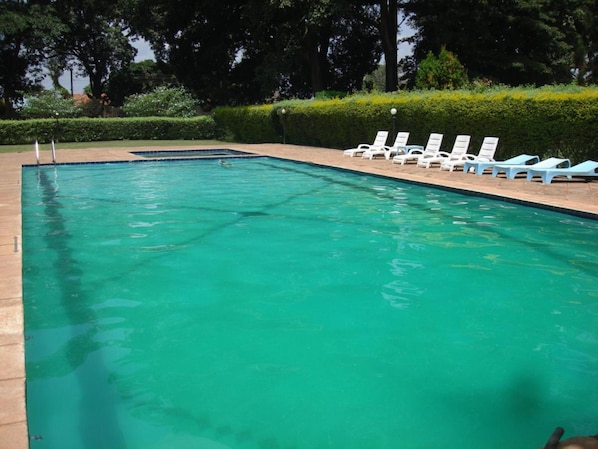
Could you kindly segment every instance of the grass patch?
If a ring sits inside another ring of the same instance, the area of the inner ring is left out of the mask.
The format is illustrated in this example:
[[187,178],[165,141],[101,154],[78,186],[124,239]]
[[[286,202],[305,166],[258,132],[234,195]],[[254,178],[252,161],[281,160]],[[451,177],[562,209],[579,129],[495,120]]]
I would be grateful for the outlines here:
[[[59,142],[54,145],[57,150],[100,148],[141,148],[164,147],[196,146],[212,145],[221,147],[225,147],[231,143],[215,140],[122,140],[116,141],[82,142]],[[11,153],[34,152],[34,144],[27,144],[25,145],[0,145],[0,153]],[[51,151],[51,145],[49,144],[39,144],[40,151]]]

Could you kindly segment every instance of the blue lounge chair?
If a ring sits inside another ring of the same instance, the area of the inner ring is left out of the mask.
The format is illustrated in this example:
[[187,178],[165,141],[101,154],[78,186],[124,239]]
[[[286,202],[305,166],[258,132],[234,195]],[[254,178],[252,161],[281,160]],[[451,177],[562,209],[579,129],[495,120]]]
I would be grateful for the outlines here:
[[535,155],[522,154],[503,161],[466,161],[463,169],[465,173],[474,172],[478,175],[482,175],[486,169],[491,169],[497,165],[524,165],[534,164],[540,162],[540,158]]
[[343,156],[348,156],[353,157],[364,152],[369,149],[378,149],[382,147],[386,144],[387,137],[388,135],[388,131],[378,131],[375,138],[374,142],[371,144],[367,144],[363,143],[354,148],[344,150]]
[[540,169],[563,168],[570,167],[570,160],[568,159],[556,158],[552,157],[532,165],[514,165],[500,164],[493,167],[492,176],[496,177],[501,172],[505,172],[507,179],[514,179],[517,174],[522,173],[527,173],[531,170]]
[[565,176],[571,180],[573,176],[584,177],[598,177],[598,162],[590,160],[586,161],[569,168],[558,168],[536,169],[528,171],[527,177],[527,181],[531,181],[534,176],[540,176],[544,184],[549,184],[555,176]]

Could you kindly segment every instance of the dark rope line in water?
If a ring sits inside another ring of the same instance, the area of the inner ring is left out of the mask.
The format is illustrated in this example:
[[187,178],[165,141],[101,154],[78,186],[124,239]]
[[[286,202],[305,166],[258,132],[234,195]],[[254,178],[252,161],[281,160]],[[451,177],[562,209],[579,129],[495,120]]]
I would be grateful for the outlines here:
[[[72,302],[71,293],[75,291],[79,292],[77,305],[86,304],[86,299],[82,296],[83,288],[80,281],[82,272],[76,268],[76,261],[69,244],[70,239],[61,210],[64,206],[59,201],[51,182],[44,173],[40,173],[40,185],[42,189],[42,197],[45,208],[45,217],[51,218],[48,222],[50,230],[45,233],[49,247],[60,253],[60,261],[55,264],[58,271],[66,264],[69,268],[68,276],[57,276],[62,292],[62,300],[63,306],[72,319],[74,325],[88,320],[94,323],[97,319],[91,310],[82,311],[79,307],[70,307]],[[156,404],[151,405],[144,402],[145,406],[153,407],[157,411],[193,422],[202,433],[213,432],[220,438],[232,437],[239,444],[255,441],[261,445],[273,443],[277,445],[275,438],[259,438],[249,430],[236,430],[228,425],[215,425],[209,418],[202,414]],[[94,421],[95,426],[102,429],[102,433],[110,435],[111,439],[105,443],[112,447],[125,448],[124,441],[121,430],[109,425],[110,421],[117,427],[115,418],[117,411],[113,411],[110,416],[96,417]],[[82,363],[87,352],[82,354],[74,346],[81,341],[78,337],[70,340],[68,345],[73,347],[65,352],[69,354],[81,354],[81,359],[71,359],[71,364],[74,368]],[[93,341],[97,333],[97,329],[93,328],[88,331],[88,337],[84,340]],[[97,436],[82,434],[83,441],[87,438],[90,443],[97,441]],[[42,435],[32,435],[31,440],[40,442],[44,439]],[[101,373],[108,370],[102,366],[96,366],[93,371]],[[83,397],[87,390],[82,388]],[[80,426],[83,430],[87,425],[83,424]],[[74,280],[66,282],[67,277]],[[83,414],[78,414],[81,420]],[[240,217],[236,222],[244,218]],[[119,436],[118,440],[113,438]],[[79,379],[83,385],[83,380]]]
[[[211,235],[219,233],[228,227],[233,226],[247,219],[257,219],[261,216],[269,216],[269,213],[264,211],[289,203],[300,197],[312,195],[321,190],[327,188],[327,185],[322,185],[309,190],[309,191],[297,193],[275,202],[270,203],[262,206],[260,210],[236,212],[232,219],[222,223],[218,223],[186,240],[170,244],[168,248],[183,248],[201,241]],[[134,271],[144,266],[151,261],[161,258],[172,256],[172,251],[157,251],[151,258],[149,257],[130,266],[129,272]],[[120,281],[120,276],[113,276],[108,278],[104,278],[93,283],[89,283],[87,288],[93,290],[108,282]],[[50,200],[57,201],[57,198],[54,194]],[[223,211],[226,213],[234,213],[234,211]]]

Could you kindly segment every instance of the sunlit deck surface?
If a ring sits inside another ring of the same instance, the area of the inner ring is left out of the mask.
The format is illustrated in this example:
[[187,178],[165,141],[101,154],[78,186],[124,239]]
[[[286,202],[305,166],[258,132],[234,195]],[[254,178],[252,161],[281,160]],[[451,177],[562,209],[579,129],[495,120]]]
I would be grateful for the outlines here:
[[[22,284],[21,178],[22,165],[37,164],[33,147],[31,152],[0,154],[0,361],[0,449],[26,449],[30,446],[26,420]],[[528,183],[524,177],[509,181],[501,175],[495,178],[488,174],[480,176],[459,171],[451,173],[434,168],[419,168],[413,163],[402,166],[382,158],[373,160],[344,157],[341,150],[278,144],[226,144],[225,149],[306,162],[389,177],[411,182],[453,189],[467,193],[544,207],[555,210],[598,220],[598,179],[593,180],[557,178],[549,185],[542,184],[538,178]],[[118,161],[149,160],[146,156],[132,154],[139,151],[161,151],[159,158],[169,157],[161,152],[169,149],[179,153],[172,158],[181,159],[181,150],[215,149],[215,146],[186,145],[181,147],[107,148],[76,150],[56,150],[57,163],[76,163]],[[50,151],[41,151],[39,161],[43,164],[53,163]],[[189,157],[204,157],[195,153]],[[232,156],[223,153],[222,158]]]

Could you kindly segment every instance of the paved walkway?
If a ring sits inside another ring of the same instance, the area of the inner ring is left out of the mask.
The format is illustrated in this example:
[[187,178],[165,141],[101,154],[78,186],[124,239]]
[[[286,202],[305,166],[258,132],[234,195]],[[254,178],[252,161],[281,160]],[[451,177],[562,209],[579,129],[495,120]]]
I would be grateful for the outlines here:
[[[33,150],[29,153],[0,154],[0,268],[0,361],[0,449],[28,449],[28,442],[25,405],[24,337],[23,335],[21,227],[21,170],[23,164],[36,164]],[[523,179],[509,180],[500,177],[494,178],[489,175],[478,176],[461,172],[450,173],[433,168],[427,169],[417,167],[413,164],[403,166],[392,164],[385,159],[367,160],[360,158],[343,157],[339,150],[276,144],[250,145],[231,144],[226,147],[252,153],[296,160],[380,175],[413,182],[452,188],[480,195],[487,195],[519,202],[540,205],[568,213],[573,213],[598,219],[598,180],[587,182],[583,180],[563,181],[555,180],[551,185],[543,185],[540,181],[527,182]],[[112,149],[57,150],[57,162],[86,162],[136,160],[143,158],[131,154],[132,148],[110,148]],[[41,163],[51,163],[51,153],[41,152]],[[186,145],[176,149],[200,148]]]

